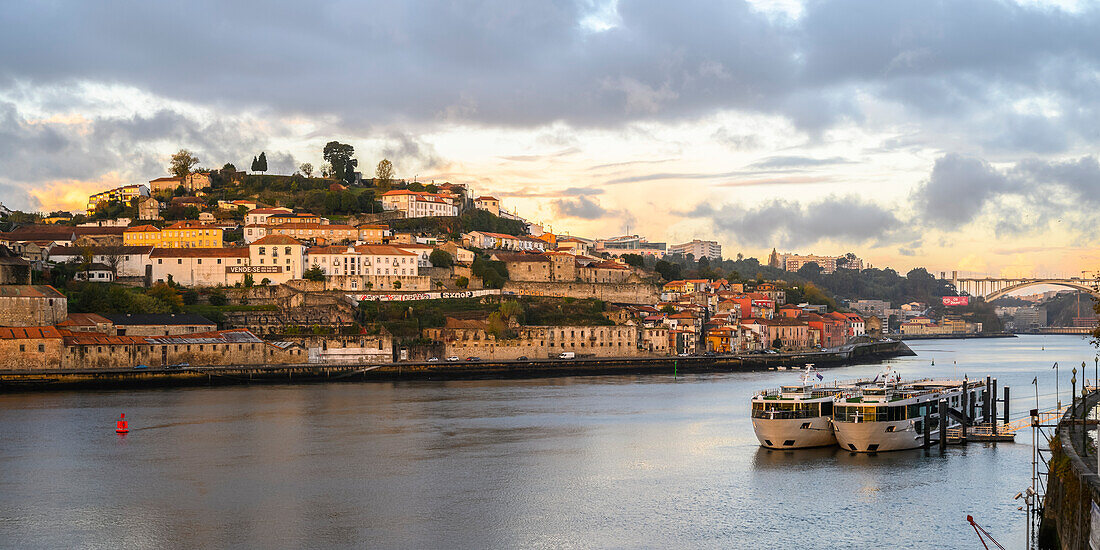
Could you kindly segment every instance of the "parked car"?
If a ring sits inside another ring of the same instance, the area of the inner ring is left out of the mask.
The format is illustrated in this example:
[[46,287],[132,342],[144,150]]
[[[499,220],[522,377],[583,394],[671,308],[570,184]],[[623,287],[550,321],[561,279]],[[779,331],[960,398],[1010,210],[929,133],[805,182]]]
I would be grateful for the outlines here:
[[139,364],[139,365],[134,366],[134,369],[146,369],[150,368],[148,366],[143,364]]
[[460,360],[461,359],[457,356],[450,356],[446,358],[446,361],[451,362],[456,362]]
[[516,359],[518,360],[525,361],[530,359],[528,357],[524,355],[525,356],[520,356]]
[[476,362],[481,360],[481,357],[471,356],[466,358],[466,361],[472,362]]
[[558,356],[559,359],[574,359],[575,357],[575,352],[561,352]]
[[431,362],[438,362],[440,358],[436,357],[431,357],[426,361]]
[[686,352],[684,352],[677,355],[680,357],[687,357],[692,355]]

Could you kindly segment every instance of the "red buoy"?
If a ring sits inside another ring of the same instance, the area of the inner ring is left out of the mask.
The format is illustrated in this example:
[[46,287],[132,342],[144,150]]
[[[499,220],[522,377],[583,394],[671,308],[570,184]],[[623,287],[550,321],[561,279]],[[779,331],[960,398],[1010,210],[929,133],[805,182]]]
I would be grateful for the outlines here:
[[116,433],[121,434],[125,434],[129,432],[128,423],[125,419],[125,415],[126,414],[122,413],[120,418],[117,422]]

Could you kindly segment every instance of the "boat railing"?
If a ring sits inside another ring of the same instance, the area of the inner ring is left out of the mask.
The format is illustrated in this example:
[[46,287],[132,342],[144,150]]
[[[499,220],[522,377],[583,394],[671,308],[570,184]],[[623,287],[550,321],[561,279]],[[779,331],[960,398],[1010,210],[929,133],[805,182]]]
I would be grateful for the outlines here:
[[752,417],[760,419],[773,419],[777,420],[794,419],[815,418],[821,416],[820,412],[807,410],[799,411],[775,410],[766,410],[756,410],[752,411]]

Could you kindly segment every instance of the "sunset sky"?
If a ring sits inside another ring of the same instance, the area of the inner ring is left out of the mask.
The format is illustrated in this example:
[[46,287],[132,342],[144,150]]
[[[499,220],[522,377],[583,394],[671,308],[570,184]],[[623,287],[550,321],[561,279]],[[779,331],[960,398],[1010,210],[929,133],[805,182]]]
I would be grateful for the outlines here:
[[994,275],[1080,275],[1081,270],[1100,270],[1100,254],[1091,243],[1100,204],[1100,9],[1089,3],[900,1],[668,2],[650,1],[346,2],[325,0],[295,3],[176,1],[95,3],[61,1],[8,3],[0,17],[0,200],[11,208],[80,210],[89,193],[165,175],[169,155],[181,147],[196,151],[202,166],[247,168],[251,157],[266,150],[272,173],[291,173],[300,162],[320,164],[323,144],[333,139],[352,144],[366,173],[384,156],[393,162],[399,177],[467,183],[479,194],[498,195],[508,209],[564,232],[595,238],[632,232],[670,243],[699,238],[719,240],[729,257],[739,252],[764,259],[770,250],[825,254],[856,253],[874,265]]

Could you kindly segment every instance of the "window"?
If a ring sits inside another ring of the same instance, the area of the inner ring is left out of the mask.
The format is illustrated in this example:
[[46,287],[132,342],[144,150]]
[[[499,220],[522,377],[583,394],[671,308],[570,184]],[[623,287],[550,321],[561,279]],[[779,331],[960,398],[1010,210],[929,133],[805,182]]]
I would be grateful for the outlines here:
[[216,262],[220,265],[222,262],[222,261],[219,257]]
[[24,344],[20,344],[19,347],[19,351],[21,352],[25,352],[25,346]]
[[202,264],[202,260],[201,258],[197,260],[197,264]]
[[158,259],[158,265],[163,263],[163,260],[162,259]]
[[45,351],[45,347],[44,344],[39,344],[38,347],[38,352],[42,353],[43,352]]
[[182,264],[182,259],[177,259],[177,264],[180,265]]

